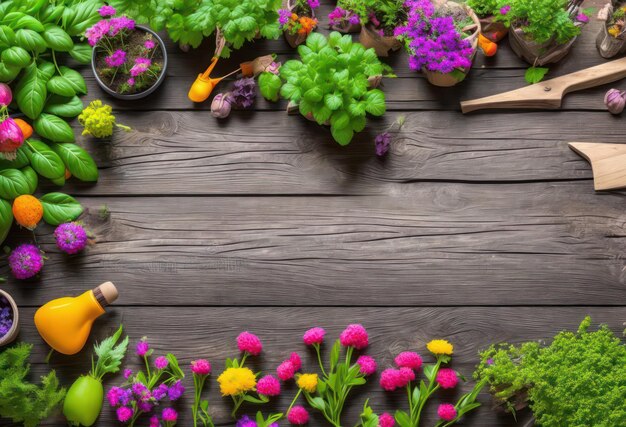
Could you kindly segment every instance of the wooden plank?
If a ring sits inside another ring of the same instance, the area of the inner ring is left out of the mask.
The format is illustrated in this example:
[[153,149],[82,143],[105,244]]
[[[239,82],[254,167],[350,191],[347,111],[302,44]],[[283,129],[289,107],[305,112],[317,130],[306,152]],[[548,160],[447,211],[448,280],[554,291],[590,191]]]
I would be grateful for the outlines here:
[[[624,198],[619,192],[596,195],[590,182],[558,182],[514,185],[418,183],[398,189],[392,197],[160,197],[80,198],[91,213],[84,218],[99,242],[84,255],[70,258],[58,254],[48,228],[42,228],[38,239],[49,258],[41,281],[26,285],[10,279],[6,286],[20,304],[40,304],[53,296],[77,292],[110,279],[121,288],[120,304],[145,305],[160,304],[165,293],[171,305],[437,305],[444,301],[447,305],[556,304],[623,304],[626,293],[626,244]],[[110,219],[100,220],[99,210],[104,204],[110,212]],[[0,275],[8,275],[7,266],[1,267]]]
[[[264,353],[253,365],[255,369],[270,372],[294,350],[301,353],[306,371],[314,369],[314,354],[307,351],[301,341],[302,333],[311,326],[324,326],[328,332],[328,339],[335,339],[348,323],[362,322],[369,332],[371,343],[367,353],[377,358],[380,370],[392,365],[394,355],[403,350],[416,350],[430,361],[424,344],[431,339],[445,337],[455,344],[454,368],[470,378],[478,359],[477,352],[493,343],[502,341],[517,342],[550,338],[562,330],[575,330],[585,315],[592,315],[594,324],[605,322],[619,335],[626,315],[626,308],[587,307],[561,308],[500,307],[492,308],[300,308],[194,308],[175,309],[167,307],[112,307],[109,313],[97,320],[91,338],[101,340],[123,322],[133,346],[141,336],[148,335],[156,356],[170,351],[177,355],[186,371],[191,360],[205,356],[212,362],[214,371],[209,387],[212,413],[218,425],[233,425],[229,419],[230,403],[220,397],[216,378],[222,370],[224,359],[237,355],[235,337],[241,330],[249,330],[259,335],[264,344]],[[385,393],[379,388],[377,374],[368,384],[356,393],[346,406],[345,425],[353,425],[365,399],[371,398],[370,402],[377,411],[389,411],[405,405],[404,393]],[[88,372],[90,365],[90,350],[71,357],[56,354],[52,357],[50,367],[56,370],[64,384],[70,384],[78,375]],[[497,416],[490,408],[490,397],[484,393],[478,398],[484,405],[463,425],[485,427],[525,425],[529,413],[521,411],[517,425],[510,416]],[[36,344],[33,352],[34,374],[41,374],[47,371],[44,361],[48,350],[39,338],[32,323],[33,309],[24,309],[23,314],[24,321],[20,339]],[[438,402],[451,401],[459,394],[439,394],[430,404],[424,425],[434,425],[434,411]],[[265,411],[285,408],[295,393],[292,383],[285,388],[278,405],[261,408]],[[97,426],[110,426],[114,424],[112,411],[106,406]],[[131,351],[124,366],[139,369],[139,359]],[[106,377],[106,388],[122,383],[121,375]],[[184,409],[178,425],[190,426],[188,409]],[[62,425],[62,418],[51,419],[47,425]],[[317,415],[310,425],[326,425]],[[179,408],[188,408],[190,402],[189,393]],[[256,411],[257,407],[244,407],[244,411]],[[191,387],[190,378],[186,378],[185,385]],[[325,359],[329,347],[324,348]]]
[[599,191],[626,188],[626,145],[618,144],[574,142],[568,144],[572,149],[589,161],[592,166],[594,175],[594,188]]

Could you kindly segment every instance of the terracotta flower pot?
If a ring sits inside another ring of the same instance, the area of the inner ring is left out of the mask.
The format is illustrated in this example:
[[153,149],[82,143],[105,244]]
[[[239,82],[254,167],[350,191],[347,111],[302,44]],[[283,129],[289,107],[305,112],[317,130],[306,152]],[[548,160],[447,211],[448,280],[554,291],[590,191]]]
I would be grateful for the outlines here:
[[[284,37],[287,42],[292,48],[296,48],[305,42],[309,34],[292,34],[285,30],[283,31]],[[297,6],[293,0],[288,0],[283,3],[284,7],[291,11],[296,13],[300,16],[303,16],[295,10]],[[315,19],[315,11],[311,8],[311,15],[308,17]]]
[[538,43],[526,37],[522,29],[516,26],[512,25],[509,34],[509,40],[512,50],[522,59],[534,66],[541,66],[558,62],[564,58],[569,52],[577,39],[577,35],[565,43],[559,44],[554,38],[543,43]]
[[487,16],[489,17],[480,18],[481,28],[481,34],[493,42],[497,43],[505,37],[509,33],[509,28],[502,22],[494,20],[494,16]]
[[9,330],[5,335],[0,337],[0,347],[7,345],[14,341],[17,337],[19,333],[19,314],[17,305],[11,296],[7,292],[0,290],[0,297],[4,297],[10,305],[13,316],[13,321],[12,326]]
[[[443,73],[435,71],[431,71],[423,67],[422,70],[428,81],[435,86],[442,87],[449,87],[454,86],[464,80],[467,75],[470,71],[471,67],[461,69],[457,69],[450,73]],[[481,31],[481,24],[479,19],[473,10],[466,5],[453,2],[447,2],[446,5],[453,8],[458,7],[464,9],[465,13],[470,17],[473,23],[462,30],[465,32],[471,32],[470,36],[466,38],[472,45],[473,52],[471,60],[473,60],[477,50],[478,40],[478,36]]]
[[362,26],[359,37],[359,42],[367,48],[373,48],[379,57],[387,57],[390,51],[396,51],[402,47],[402,43],[395,37],[391,36],[381,36],[371,23],[365,24],[367,25]]

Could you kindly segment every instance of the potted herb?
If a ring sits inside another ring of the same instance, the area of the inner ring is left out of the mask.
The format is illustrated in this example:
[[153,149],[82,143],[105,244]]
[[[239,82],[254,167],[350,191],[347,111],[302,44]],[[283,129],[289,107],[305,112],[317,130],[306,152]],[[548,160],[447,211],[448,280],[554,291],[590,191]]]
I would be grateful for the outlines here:
[[480,30],[480,22],[474,12],[467,5],[450,2],[444,2],[436,6],[431,0],[409,0],[405,3],[408,8],[408,18],[406,24],[397,28],[396,33],[402,40],[409,55],[409,67],[414,70],[421,70],[426,76],[429,82],[436,86],[446,87],[453,86],[464,80],[470,70],[477,47],[477,40]]
[[404,6],[405,0],[364,0],[367,12],[367,16],[361,16],[362,25],[359,37],[359,42],[367,48],[374,48],[378,56],[387,57],[390,51],[395,51],[401,48],[402,45],[395,35],[395,28],[406,20],[406,10]]
[[[383,73],[390,69],[382,64],[372,49],[366,49],[358,43],[353,43],[350,35],[341,36],[339,32],[332,32],[328,38],[313,32],[307,39],[306,44],[297,48],[301,59],[288,61],[280,67],[280,78],[284,83],[280,89],[280,94],[290,100],[289,110],[297,111],[308,119],[316,121],[320,125],[330,125],[333,138],[342,146],[350,143],[355,133],[363,130],[366,123],[366,113],[376,116],[381,116],[386,112],[385,95],[381,90],[375,88]],[[265,97],[274,98],[273,94],[263,93]]]
[[125,16],[115,17],[116,11],[112,6],[106,6],[101,13],[104,18],[87,30],[85,34],[90,45],[94,47],[91,64],[96,79],[101,88],[109,94],[119,99],[132,100],[144,98],[155,91],[165,78],[165,73],[167,66],[167,53],[163,42],[157,34],[146,27],[136,26],[135,21]]
[[11,296],[6,292],[0,289],[0,347],[9,344],[16,339],[19,332],[19,314],[17,305]]
[[503,39],[508,34],[509,28],[504,22],[504,18],[510,10],[510,5],[506,4],[502,4],[502,0],[467,0],[467,5],[472,8],[478,17],[481,23],[481,34],[491,41],[496,43]]
[[581,32],[581,28],[590,20],[585,12],[580,9],[583,0],[516,0],[511,2],[511,8],[506,16],[506,21],[510,23],[509,40],[511,47],[518,56],[535,67],[558,62],[567,55]]
[[316,27],[318,22],[315,16],[315,10],[319,5],[319,0],[287,0],[284,8],[279,11],[279,22],[285,38],[289,45],[294,48],[305,42],[307,37]]
[[621,4],[615,9],[612,3],[609,3],[599,12],[598,17],[603,23],[596,40],[596,45],[600,55],[604,58],[611,58],[626,51],[626,5]]
[[330,28],[341,33],[358,33],[361,29],[361,17],[367,16],[367,11],[363,0],[339,0],[336,7],[328,16]]

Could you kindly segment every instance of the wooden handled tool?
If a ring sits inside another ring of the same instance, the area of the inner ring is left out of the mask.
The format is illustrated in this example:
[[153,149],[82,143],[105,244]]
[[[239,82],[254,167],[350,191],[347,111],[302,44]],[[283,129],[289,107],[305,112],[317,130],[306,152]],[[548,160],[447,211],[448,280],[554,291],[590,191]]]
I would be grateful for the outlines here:
[[563,96],[567,93],[598,86],[619,80],[626,77],[626,57],[582,70],[519,89],[478,99],[460,102],[463,114],[482,109],[529,108],[554,109],[560,108]]
[[589,161],[592,167],[594,178],[594,187],[596,191],[605,190],[611,190],[615,189],[626,188],[626,144],[591,143],[581,142],[573,142],[568,144],[570,148]]

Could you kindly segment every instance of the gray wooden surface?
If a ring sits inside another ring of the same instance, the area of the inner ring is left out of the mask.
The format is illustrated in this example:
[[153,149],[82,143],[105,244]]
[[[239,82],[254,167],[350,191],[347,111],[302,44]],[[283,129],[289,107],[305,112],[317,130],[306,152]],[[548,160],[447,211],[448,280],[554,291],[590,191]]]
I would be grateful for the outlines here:
[[[310,326],[325,326],[333,339],[350,322],[362,322],[372,334],[370,353],[378,358],[381,369],[391,364],[394,353],[411,348],[425,354],[425,341],[445,336],[456,345],[455,367],[470,378],[480,350],[494,342],[545,339],[564,329],[573,330],[587,313],[619,332],[626,317],[626,191],[594,193],[590,166],[566,147],[569,140],[624,143],[624,117],[613,117],[603,109],[604,87],[568,95],[560,112],[522,111],[485,112],[462,116],[457,102],[523,86],[525,66],[504,43],[495,59],[479,56],[467,81],[453,89],[437,89],[407,69],[405,53],[388,59],[399,78],[385,81],[389,112],[380,120],[369,119],[367,128],[345,149],[335,145],[328,130],[284,112],[285,103],[272,104],[257,99],[254,111],[234,112],[228,120],[218,121],[209,115],[209,102],[195,106],[185,97],[190,84],[208,63],[213,42],[210,38],[196,52],[183,53],[169,41],[170,67],[164,86],[147,100],[130,103],[110,99],[97,86],[89,71],[84,69],[90,90],[87,100],[100,98],[114,106],[119,121],[135,129],[103,142],[80,136],[79,143],[89,149],[101,167],[101,180],[96,186],[70,182],[62,189],[77,196],[87,209],[83,219],[98,241],[81,256],[65,257],[56,250],[49,226],[37,230],[38,240],[50,257],[39,281],[20,283],[10,278],[4,286],[22,307],[23,329],[20,339],[34,343],[33,369],[38,375],[49,369],[43,362],[48,350],[35,331],[31,317],[36,307],[57,296],[75,295],[108,279],[119,285],[121,299],[94,326],[92,339],[103,339],[122,321],[133,343],[146,334],[159,354],[171,350],[187,365],[190,360],[206,356],[219,374],[225,358],[236,355],[235,337],[242,329],[256,332],[267,348],[255,367],[269,372],[292,351],[302,351],[308,366],[313,360],[301,343],[301,334]],[[594,42],[599,23],[592,21],[569,56],[549,73],[553,77],[602,62]],[[353,425],[366,397],[378,412],[404,406],[403,396],[381,392],[376,377],[349,402],[344,424]],[[282,40],[256,42],[219,64],[219,74],[256,55],[277,52],[283,61],[295,54]],[[523,412],[517,420],[491,412],[488,394],[479,398],[485,405],[462,423],[468,426],[523,426],[529,416]],[[89,366],[90,348],[74,357],[52,356],[51,363],[67,385]],[[402,114],[407,123],[384,161],[374,156],[373,138]],[[219,425],[232,425],[215,381],[210,382],[211,410]],[[113,413],[106,407],[98,426],[113,426]],[[283,407],[294,391],[288,388],[277,408]],[[189,412],[185,409],[179,425],[189,427]],[[137,368],[139,360],[129,354],[126,365]],[[17,230],[9,244],[29,236]],[[107,378],[107,386],[121,383],[120,376]],[[58,415],[46,425],[64,425]],[[424,426],[435,424],[432,409]],[[0,274],[9,275],[4,261]],[[310,425],[325,425],[318,417]],[[321,17],[331,9],[325,4]]]

